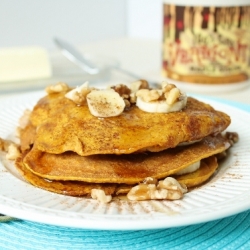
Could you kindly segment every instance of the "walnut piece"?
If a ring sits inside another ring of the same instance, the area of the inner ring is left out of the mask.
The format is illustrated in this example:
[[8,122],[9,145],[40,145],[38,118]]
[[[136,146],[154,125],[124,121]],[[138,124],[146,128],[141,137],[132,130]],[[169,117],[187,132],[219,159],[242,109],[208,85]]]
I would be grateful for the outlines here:
[[149,90],[151,89],[141,89],[137,91],[136,94],[137,97],[141,97],[143,101],[148,102],[155,101],[159,99],[160,99],[160,98],[162,94],[163,93],[159,90],[155,89]]
[[126,99],[128,99],[131,92],[131,89],[126,86],[127,85],[122,84],[118,84],[118,85],[113,86],[110,88],[115,90],[115,92],[116,92],[122,97]]
[[103,203],[108,203],[112,200],[112,196],[110,195],[106,195],[104,191],[105,190],[97,189],[92,189],[91,192],[91,196],[92,198],[97,200]]
[[145,80],[140,80],[133,82],[130,84],[130,88],[132,93],[136,93],[138,90],[143,89],[149,89],[149,85],[147,81]]
[[166,93],[170,91],[171,89],[176,88],[176,85],[167,83],[168,82],[162,82],[161,86],[162,86],[163,93]]
[[181,185],[177,180],[171,177],[169,177],[165,178],[165,179],[154,184],[147,181],[140,184],[132,188],[131,189],[127,195],[127,199],[136,201],[143,200],[152,200],[156,199],[165,200],[165,199],[170,200],[175,200],[180,199],[184,196],[182,195],[187,192],[187,189],[185,185]]
[[6,152],[8,151],[8,148],[12,142],[13,141],[2,139],[0,136],[0,150]]
[[89,84],[90,83],[86,82],[80,86],[75,88],[71,90],[65,94],[65,97],[71,100],[78,105],[82,105],[87,102],[86,101],[87,96],[93,89],[94,88],[89,88]]
[[178,111],[185,107],[187,99],[186,95],[182,92],[173,84],[169,84],[165,82],[162,83],[162,89],[150,89],[147,80],[140,80],[132,83],[130,88],[124,84],[119,84],[106,89],[99,89],[89,88],[87,81],[81,86],[68,91],[65,95],[65,97],[71,100],[78,105],[87,105],[91,114],[97,117],[109,117],[118,116],[125,110],[134,105],[138,106],[143,111],[154,113],[165,113]]
[[20,151],[19,146],[15,143],[9,140],[7,140],[0,138],[0,150],[5,152],[7,153],[6,155],[6,159],[11,160],[16,160],[20,155]]
[[147,102],[151,102],[164,100],[166,101],[168,105],[172,105],[177,102],[184,98],[184,94],[173,84],[169,84],[165,82],[163,82],[162,85],[162,89],[139,89],[136,93],[136,97],[140,97],[143,101]]
[[131,106],[130,96],[131,92],[131,89],[127,86],[123,84],[117,84],[119,85],[112,86],[111,89],[112,89],[120,95],[123,99],[125,103],[125,107],[128,108]]
[[238,142],[239,138],[239,136],[237,132],[226,132],[225,137],[226,138],[230,141],[231,146]]
[[178,101],[181,94],[179,89],[177,88],[172,88],[169,92],[165,93],[164,94],[164,95],[166,99],[167,104],[171,105],[177,102]]
[[142,183],[145,184],[155,184],[155,186],[158,182],[159,181],[155,178],[151,177],[146,177],[143,181]]
[[20,151],[18,145],[17,145],[13,143],[11,143],[8,148],[7,150],[6,159],[11,160],[16,160],[20,155]]
[[65,83],[63,82],[59,82],[54,85],[51,85],[46,87],[45,90],[48,94],[59,93],[64,91],[68,91],[70,89],[68,85]]

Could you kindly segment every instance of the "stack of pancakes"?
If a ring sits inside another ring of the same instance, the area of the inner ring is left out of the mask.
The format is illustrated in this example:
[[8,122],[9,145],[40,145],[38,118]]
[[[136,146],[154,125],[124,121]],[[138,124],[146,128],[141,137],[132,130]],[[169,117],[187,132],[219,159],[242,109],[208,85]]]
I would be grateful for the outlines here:
[[[28,182],[38,187],[57,193],[74,196],[89,196],[92,189],[102,189],[108,195],[114,195],[128,192],[130,188],[138,184],[148,177],[152,177],[159,180],[171,176],[188,187],[194,187],[208,180],[218,167],[216,155],[224,151],[230,147],[230,141],[220,134],[230,125],[230,117],[226,114],[216,110],[209,105],[188,96],[187,105],[183,110],[165,114],[144,112],[134,105],[127,109],[120,115],[115,117],[99,118],[92,115],[89,111],[87,104],[79,106],[65,97],[66,90],[61,92],[49,94],[38,101],[30,114],[28,124],[21,130],[20,137],[22,155],[18,159],[16,165]],[[201,161],[201,166],[196,172],[180,175],[174,175],[179,171],[198,161]]]

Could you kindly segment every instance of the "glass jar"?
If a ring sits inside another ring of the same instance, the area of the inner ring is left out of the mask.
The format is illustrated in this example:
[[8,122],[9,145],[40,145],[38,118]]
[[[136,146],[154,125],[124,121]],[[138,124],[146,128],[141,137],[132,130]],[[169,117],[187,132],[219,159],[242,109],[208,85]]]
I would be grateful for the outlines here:
[[233,89],[249,85],[250,71],[250,0],[240,0],[236,1],[228,0],[212,0],[205,2],[198,0],[164,0],[163,5],[163,44],[162,67],[163,75],[176,83],[191,83],[194,88],[198,86],[215,87],[224,87],[228,89]]

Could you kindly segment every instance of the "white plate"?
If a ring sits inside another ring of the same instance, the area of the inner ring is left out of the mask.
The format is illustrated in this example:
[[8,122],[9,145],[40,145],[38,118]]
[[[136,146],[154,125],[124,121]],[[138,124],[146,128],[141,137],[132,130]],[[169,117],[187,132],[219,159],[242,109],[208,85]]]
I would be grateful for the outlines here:
[[[164,228],[188,225],[199,223],[221,218],[241,212],[250,208],[250,133],[249,128],[250,114],[230,106],[214,101],[208,99],[200,98],[202,100],[212,105],[216,108],[229,114],[232,119],[232,123],[227,131],[238,131],[241,140],[231,149],[228,157],[221,165],[217,174],[206,184],[186,194],[183,200],[173,201],[148,201],[138,202],[114,201],[106,205],[90,199],[82,198],[69,197],[48,192],[42,189],[36,188],[25,182],[15,170],[11,164],[6,164],[3,158],[0,164],[0,213],[23,219],[55,225],[65,226],[88,229],[127,230],[131,230]],[[0,137],[7,138],[12,135],[18,123],[18,119],[26,108],[31,108],[44,93],[42,92],[35,92],[33,93],[24,94],[8,99],[0,100]]]

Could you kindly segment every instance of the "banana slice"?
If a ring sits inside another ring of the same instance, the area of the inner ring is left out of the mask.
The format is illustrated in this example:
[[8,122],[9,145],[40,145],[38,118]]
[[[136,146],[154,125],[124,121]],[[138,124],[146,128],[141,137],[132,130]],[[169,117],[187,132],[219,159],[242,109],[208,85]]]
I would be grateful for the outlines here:
[[148,102],[144,101],[142,97],[137,97],[136,106],[137,104],[138,108],[146,112],[157,113],[166,113],[178,111],[182,109],[186,106],[187,99],[186,95],[183,99],[172,104],[168,104],[166,100],[165,99],[161,100],[150,101]]
[[93,116],[100,117],[111,117],[120,115],[123,111],[125,107],[125,103],[122,97],[116,92],[112,89],[106,89],[104,90],[92,90],[87,96],[87,103],[90,111]]
[[194,172],[195,171],[200,168],[200,161],[196,162],[181,170],[175,173],[175,175],[181,175]]

